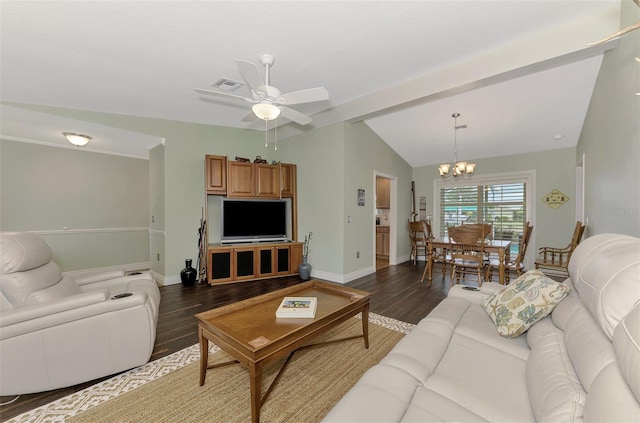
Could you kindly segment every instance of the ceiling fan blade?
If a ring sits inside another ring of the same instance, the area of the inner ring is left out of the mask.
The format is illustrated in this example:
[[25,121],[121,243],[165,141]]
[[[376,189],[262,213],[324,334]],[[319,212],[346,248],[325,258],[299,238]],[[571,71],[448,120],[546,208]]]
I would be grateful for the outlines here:
[[242,96],[237,95],[219,91],[215,91],[204,89],[195,88],[194,91],[199,94],[206,95],[217,96],[221,97],[232,98],[246,101],[253,102],[253,100]]
[[253,63],[243,60],[236,59],[235,62],[240,72],[252,91],[259,93],[266,93],[266,89],[265,84],[262,77]]
[[241,119],[242,122],[253,122],[259,119],[258,118],[254,113],[252,110],[251,110],[248,114]]
[[315,88],[306,89],[283,94],[280,97],[284,100],[284,104],[290,105],[291,104],[297,104],[311,102],[321,101],[329,99],[329,94],[325,87],[317,87]]
[[286,118],[301,125],[306,125],[312,121],[311,117],[287,107],[280,106],[281,111],[281,115]]

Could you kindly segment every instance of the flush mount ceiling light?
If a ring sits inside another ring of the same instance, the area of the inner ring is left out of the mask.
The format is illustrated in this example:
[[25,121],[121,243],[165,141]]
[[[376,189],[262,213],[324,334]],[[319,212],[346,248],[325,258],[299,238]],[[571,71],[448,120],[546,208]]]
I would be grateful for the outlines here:
[[279,116],[281,111],[280,108],[271,103],[267,101],[263,101],[253,105],[252,108],[253,113],[260,119],[267,121],[276,119]]
[[89,141],[93,138],[89,136],[82,134],[70,132],[63,132],[63,134],[70,143],[74,145],[79,147],[84,146],[89,143]]
[[464,175],[469,176],[475,171],[476,164],[457,160],[457,129],[462,129],[468,127],[465,125],[457,126],[457,119],[460,115],[459,113],[455,113],[451,115],[454,119],[454,160],[453,169],[451,173],[449,172],[452,166],[451,164],[440,164],[439,169],[440,176],[444,179],[450,176],[456,177],[460,175]]

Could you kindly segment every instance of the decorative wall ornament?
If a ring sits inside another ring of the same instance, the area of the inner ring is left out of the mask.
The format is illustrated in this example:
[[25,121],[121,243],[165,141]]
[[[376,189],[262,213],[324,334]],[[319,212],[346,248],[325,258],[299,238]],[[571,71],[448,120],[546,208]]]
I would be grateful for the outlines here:
[[564,204],[569,200],[569,197],[558,190],[554,189],[546,194],[541,200],[550,207],[554,209],[558,208]]
[[358,188],[357,198],[357,202],[358,206],[365,206],[365,190],[361,188],[359,190]]

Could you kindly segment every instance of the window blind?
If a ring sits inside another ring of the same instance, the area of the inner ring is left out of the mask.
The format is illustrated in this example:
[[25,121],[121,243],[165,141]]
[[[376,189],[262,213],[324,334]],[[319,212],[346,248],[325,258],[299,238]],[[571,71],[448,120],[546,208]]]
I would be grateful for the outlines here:
[[524,224],[527,219],[526,212],[526,184],[522,182],[484,185],[454,186],[440,187],[440,203],[439,216],[440,238],[448,235],[447,226],[456,226],[467,223],[493,223],[493,238],[513,241],[512,252],[517,252],[517,247],[524,230]]

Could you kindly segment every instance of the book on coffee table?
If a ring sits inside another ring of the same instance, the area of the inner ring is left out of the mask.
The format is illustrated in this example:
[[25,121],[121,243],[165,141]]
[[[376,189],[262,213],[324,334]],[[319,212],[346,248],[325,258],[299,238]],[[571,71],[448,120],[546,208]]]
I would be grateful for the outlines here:
[[313,318],[315,315],[317,304],[317,297],[284,297],[276,312],[276,317],[281,318]]

